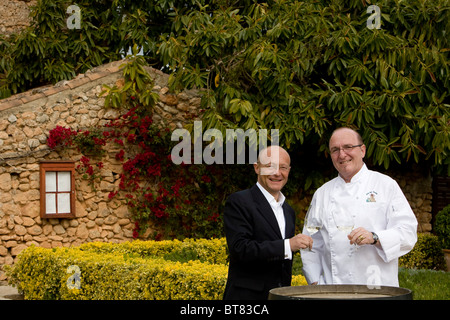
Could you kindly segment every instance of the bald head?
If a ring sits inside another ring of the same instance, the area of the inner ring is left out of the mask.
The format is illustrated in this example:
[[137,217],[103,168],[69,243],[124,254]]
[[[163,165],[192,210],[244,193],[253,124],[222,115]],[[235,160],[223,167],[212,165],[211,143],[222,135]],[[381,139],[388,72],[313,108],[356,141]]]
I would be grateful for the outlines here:
[[361,136],[356,130],[346,127],[341,127],[334,130],[331,136],[330,141],[331,143],[331,140],[335,134],[336,133],[338,133],[342,131],[344,132],[347,131],[347,133],[355,135],[355,136],[357,140],[358,144],[363,144],[363,141]]
[[277,201],[281,190],[287,182],[290,169],[290,156],[286,150],[278,146],[270,146],[260,151],[257,162],[254,166],[255,171],[258,176],[258,183],[271,194]]
[[281,147],[279,146],[270,146],[261,150],[258,155],[257,162],[264,164],[267,164],[271,162],[271,160],[278,159],[280,159],[280,157],[285,157],[287,161],[288,160],[290,166],[290,157],[287,151]]

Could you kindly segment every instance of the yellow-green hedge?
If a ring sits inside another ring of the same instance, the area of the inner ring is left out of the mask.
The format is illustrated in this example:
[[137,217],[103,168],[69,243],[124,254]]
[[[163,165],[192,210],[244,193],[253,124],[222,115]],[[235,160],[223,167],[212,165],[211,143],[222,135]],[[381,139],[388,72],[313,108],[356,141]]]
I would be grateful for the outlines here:
[[407,254],[399,258],[399,266],[411,269],[423,269],[444,270],[445,263],[441,244],[437,236],[430,234],[425,234],[419,233],[417,242],[412,250]]
[[144,241],[136,240],[128,242],[124,242],[119,244],[99,242],[92,242],[80,245],[78,248],[84,251],[92,251],[98,253],[111,253],[124,254],[133,256],[152,257],[177,257],[190,256],[194,259],[213,264],[226,264],[228,255],[225,238],[208,240],[204,239],[186,239],[182,241],[177,240],[151,241]]
[[[184,241],[136,241],[117,244],[94,242],[71,248],[60,248],[48,249],[32,246],[22,251],[13,267],[6,271],[11,280],[24,295],[25,299],[99,299],[103,300],[114,299],[156,299],[161,300],[176,299],[205,300],[222,298],[227,276],[227,257],[225,239],[207,240],[194,240],[188,239]],[[196,256],[196,260],[181,262],[164,259],[165,256],[177,257],[177,253],[181,256],[187,253],[191,256]],[[301,276],[293,276],[292,285],[305,285],[307,281]],[[77,266],[79,271],[68,270],[69,266]],[[80,285],[78,290],[76,284]]]

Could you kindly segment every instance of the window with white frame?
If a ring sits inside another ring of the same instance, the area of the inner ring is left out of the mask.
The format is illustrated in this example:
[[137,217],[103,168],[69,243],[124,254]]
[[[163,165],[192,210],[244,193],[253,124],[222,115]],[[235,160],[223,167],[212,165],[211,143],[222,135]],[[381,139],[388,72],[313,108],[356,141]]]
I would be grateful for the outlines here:
[[75,167],[73,161],[59,161],[55,162],[40,162],[40,186],[41,218],[71,218],[75,217],[75,184],[74,179]]

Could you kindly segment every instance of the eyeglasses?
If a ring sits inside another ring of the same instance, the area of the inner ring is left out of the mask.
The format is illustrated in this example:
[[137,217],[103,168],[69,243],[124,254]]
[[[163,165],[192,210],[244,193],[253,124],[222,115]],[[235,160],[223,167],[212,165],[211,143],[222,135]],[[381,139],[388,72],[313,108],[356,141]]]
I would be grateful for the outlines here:
[[360,144],[358,145],[344,145],[344,146],[340,148],[336,147],[331,148],[330,151],[332,155],[338,154],[341,151],[339,150],[343,150],[346,153],[352,152],[353,148],[360,147],[364,144]]
[[260,165],[267,170],[270,170],[270,172],[276,172],[278,169],[283,172],[288,172],[290,170],[290,166],[282,165],[278,166],[277,164],[272,164],[262,165],[262,164],[258,162],[259,166]]

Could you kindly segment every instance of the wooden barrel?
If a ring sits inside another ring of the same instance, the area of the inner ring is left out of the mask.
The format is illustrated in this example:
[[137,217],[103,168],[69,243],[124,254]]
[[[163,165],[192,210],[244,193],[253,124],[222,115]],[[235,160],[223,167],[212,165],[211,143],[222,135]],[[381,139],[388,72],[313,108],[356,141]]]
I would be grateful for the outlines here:
[[334,300],[360,299],[367,300],[413,300],[411,290],[397,287],[383,286],[371,289],[365,285],[310,285],[308,286],[294,286],[274,288],[269,291],[269,300],[325,300],[329,299]]

